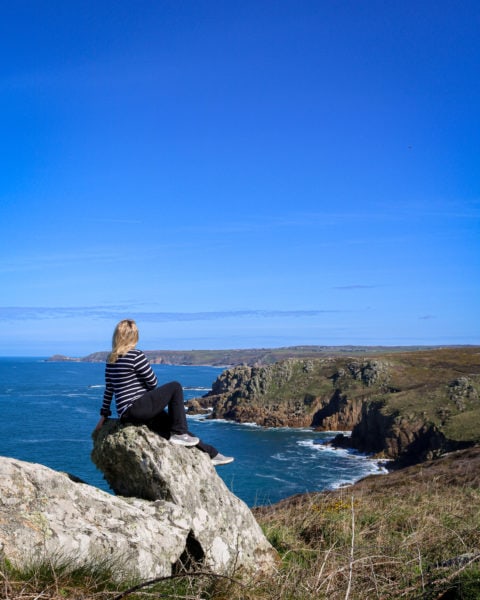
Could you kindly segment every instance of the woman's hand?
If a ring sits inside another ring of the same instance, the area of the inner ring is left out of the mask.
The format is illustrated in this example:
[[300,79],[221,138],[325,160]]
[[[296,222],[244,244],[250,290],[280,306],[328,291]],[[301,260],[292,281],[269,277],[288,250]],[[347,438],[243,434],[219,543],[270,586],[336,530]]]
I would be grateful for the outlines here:
[[94,433],[100,430],[103,425],[105,422],[106,418],[103,416],[102,415],[96,426],[94,430]]

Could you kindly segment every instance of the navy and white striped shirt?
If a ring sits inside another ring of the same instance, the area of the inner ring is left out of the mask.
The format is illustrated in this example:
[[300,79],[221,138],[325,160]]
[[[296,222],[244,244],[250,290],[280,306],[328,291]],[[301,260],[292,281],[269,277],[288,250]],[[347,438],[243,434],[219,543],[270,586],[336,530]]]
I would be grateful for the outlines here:
[[133,349],[128,351],[125,355],[119,357],[115,363],[107,363],[105,369],[105,380],[106,386],[104,394],[103,403],[100,412],[102,416],[107,417],[111,415],[110,406],[114,394],[117,412],[120,418],[128,408],[140,397],[147,391],[157,387],[157,378],[152,369],[150,364],[142,351],[137,349]]

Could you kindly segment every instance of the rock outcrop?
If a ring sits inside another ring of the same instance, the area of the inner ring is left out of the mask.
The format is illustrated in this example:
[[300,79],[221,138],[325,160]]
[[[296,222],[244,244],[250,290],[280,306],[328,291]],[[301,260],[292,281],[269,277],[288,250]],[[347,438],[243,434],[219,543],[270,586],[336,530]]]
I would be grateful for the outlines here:
[[397,460],[401,463],[417,462],[480,441],[480,348],[472,347],[385,354],[378,354],[373,357],[355,358],[291,359],[263,367],[239,367],[225,371],[220,375],[207,396],[188,402],[189,410],[194,413],[206,412],[206,418],[222,418],[242,422],[254,422],[262,426],[312,427],[324,431],[352,431],[351,437],[337,440],[338,445],[349,445],[361,451]]
[[197,449],[173,446],[145,427],[123,427],[113,420],[108,422],[96,436],[93,457],[118,495],[113,495],[86,484],[67,474],[58,472],[41,465],[0,457],[0,557],[21,568],[35,564],[104,565],[111,569],[112,577],[124,580],[130,576],[142,579],[169,576],[180,570],[199,566],[218,574],[269,572],[277,562],[277,555],[266,539],[248,507],[229,491],[215,471],[208,456]]
[[76,481],[67,474],[58,472],[41,465],[0,457],[0,554],[18,567],[57,561],[82,565],[109,564],[114,572],[124,577],[130,575],[144,578],[169,575],[185,548],[191,524],[178,506],[170,502],[154,502],[116,497],[86,484]]
[[230,492],[215,470],[208,455],[195,448],[186,448],[172,445],[145,426],[122,425],[117,420],[109,420],[95,436],[92,460],[102,472],[114,492],[122,496],[141,498],[160,505],[173,506],[181,513],[181,521],[186,527],[183,543],[179,545],[178,560],[187,565],[193,561],[217,573],[231,573],[235,571],[269,571],[276,562],[276,554],[266,539],[246,504]]
[[[291,359],[263,367],[252,367],[242,366],[224,371],[213,384],[211,392],[206,396],[187,403],[187,407],[191,412],[212,411],[208,418],[220,418],[242,422],[254,422],[261,426],[270,427],[306,427],[311,426],[313,415],[324,406],[323,400],[318,393],[318,388],[310,390],[312,381],[317,383],[322,369],[332,363],[330,359],[317,360],[302,360]],[[301,389],[296,386],[300,381]],[[331,387],[327,380],[327,387]]]

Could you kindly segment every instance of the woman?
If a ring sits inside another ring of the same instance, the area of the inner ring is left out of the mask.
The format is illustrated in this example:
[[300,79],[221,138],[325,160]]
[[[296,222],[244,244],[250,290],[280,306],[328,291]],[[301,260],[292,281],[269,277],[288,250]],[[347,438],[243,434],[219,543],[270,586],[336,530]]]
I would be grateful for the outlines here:
[[[201,450],[209,454],[215,466],[232,462],[234,458],[224,456],[214,447],[204,443],[197,437],[188,432],[182,386],[176,381],[157,387],[157,378],[143,352],[135,348],[139,338],[138,328],[134,320],[127,319],[117,323],[112,340],[112,351],[108,357],[105,372],[105,380],[106,386],[102,406],[100,411],[101,417],[94,430],[99,430],[111,413],[110,406],[114,395],[115,397],[116,409],[121,421],[137,424],[145,424],[174,444],[186,446],[196,446]],[[168,405],[168,413],[164,410]]]

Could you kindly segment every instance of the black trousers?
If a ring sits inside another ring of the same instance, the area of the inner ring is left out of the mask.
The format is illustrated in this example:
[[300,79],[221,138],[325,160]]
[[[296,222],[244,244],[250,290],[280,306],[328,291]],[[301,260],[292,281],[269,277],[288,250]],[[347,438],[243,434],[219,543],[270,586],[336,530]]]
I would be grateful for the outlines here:
[[[188,433],[192,435],[188,430],[184,402],[183,390],[180,383],[173,381],[149,391],[135,401],[122,417],[122,421],[126,421],[135,424],[144,424],[164,438],[169,439],[170,435]],[[197,446],[201,451],[208,453],[211,458],[218,454],[218,450],[212,446],[204,443],[200,440]],[[164,409],[168,408],[168,412]]]

